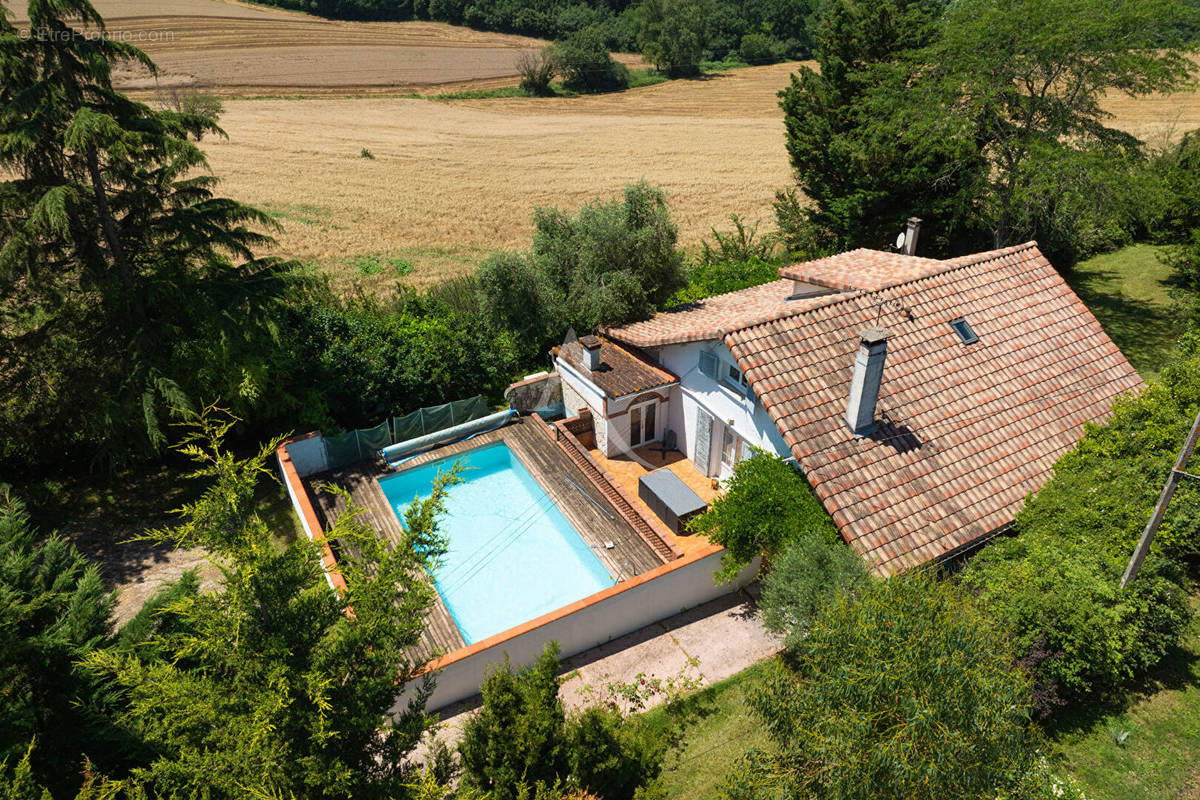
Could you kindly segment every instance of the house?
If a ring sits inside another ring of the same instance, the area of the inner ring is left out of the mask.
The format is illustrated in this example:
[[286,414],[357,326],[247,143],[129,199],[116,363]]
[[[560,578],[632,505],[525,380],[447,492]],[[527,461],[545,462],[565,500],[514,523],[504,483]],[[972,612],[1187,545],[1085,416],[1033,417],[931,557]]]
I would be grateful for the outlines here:
[[703,476],[721,481],[755,446],[796,461],[848,541],[881,575],[955,556],[1007,528],[1026,496],[1045,484],[1055,460],[1075,445],[1086,422],[1103,420],[1117,396],[1143,388],[1140,377],[1032,241],[1018,246],[946,260],[861,249],[780,269],[780,280],[662,312],[645,321],[604,330],[561,345],[552,353],[568,414],[584,411],[592,417],[596,448],[604,457],[640,459],[648,443],[680,450]]

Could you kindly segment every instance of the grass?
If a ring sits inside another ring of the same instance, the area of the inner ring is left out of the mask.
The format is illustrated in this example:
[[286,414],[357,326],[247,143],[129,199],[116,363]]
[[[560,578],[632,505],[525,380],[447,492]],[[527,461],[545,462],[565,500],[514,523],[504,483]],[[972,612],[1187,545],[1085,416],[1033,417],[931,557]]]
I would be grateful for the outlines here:
[[[1194,620],[1182,647],[1170,656],[1148,677],[1131,702],[1123,708],[1091,709],[1063,722],[1051,736],[1057,762],[1079,782],[1089,797],[1099,800],[1193,800],[1200,797],[1200,618]],[[1200,595],[1193,596],[1193,610],[1200,613]],[[1117,741],[1125,734],[1124,743]]]
[[1151,379],[1167,361],[1183,329],[1183,316],[1177,313],[1164,283],[1169,270],[1158,260],[1159,248],[1150,245],[1138,244],[1080,262],[1066,277],[1072,288],[1095,315],[1105,330],[1144,378]]
[[[763,674],[765,662],[694,693],[681,702],[685,706],[682,716],[686,721],[681,746],[669,755],[656,784],[663,796],[676,800],[705,800],[716,797],[719,784],[730,772],[749,747],[766,745],[767,738],[760,724],[752,715],[745,703],[744,689]],[[667,710],[660,707],[646,712],[647,721],[653,726],[667,726]]]
[[343,261],[344,268],[358,275],[365,276],[374,276],[387,273],[396,277],[403,277],[413,272],[413,265],[408,259],[387,253],[366,253],[349,257]]
[[[1195,617],[1181,648],[1170,655],[1121,706],[1093,706],[1058,721],[1048,733],[1057,773],[1072,775],[1092,800],[1200,800],[1200,593],[1191,598]],[[717,797],[720,783],[748,748],[768,744],[767,736],[744,702],[744,689],[763,674],[765,662],[693,694],[683,702],[688,703],[682,746],[669,756],[656,787],[673,800],[710,800]],[[667,712],[662,707],[646,712],[650,724],[667,727]]]

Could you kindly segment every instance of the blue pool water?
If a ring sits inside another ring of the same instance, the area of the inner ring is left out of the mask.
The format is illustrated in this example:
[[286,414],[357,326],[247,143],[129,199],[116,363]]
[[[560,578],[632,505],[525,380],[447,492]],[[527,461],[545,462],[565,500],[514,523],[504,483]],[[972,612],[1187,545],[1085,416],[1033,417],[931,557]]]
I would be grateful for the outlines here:
[[449,489],[441,531],[448,541],[449,552],[434,576],[437,589],[468,645],[585,597],[615,583],[606,568],[524,466],[501,441],[381,479],[380,486],[401,521],[404,509],[417,497],[426,498],[439,471],[449,470],[455,460],[463,462],[462,483]]

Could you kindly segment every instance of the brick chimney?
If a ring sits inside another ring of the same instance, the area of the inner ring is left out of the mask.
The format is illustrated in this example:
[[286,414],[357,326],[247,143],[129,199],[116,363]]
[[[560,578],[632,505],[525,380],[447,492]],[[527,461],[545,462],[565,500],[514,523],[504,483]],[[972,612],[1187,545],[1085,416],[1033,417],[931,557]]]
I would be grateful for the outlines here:
[[600,354],[601,342],[599,338],[593,335],[588,335],[581,337],[578,341],[582,348],[583,356],[583,364],[590,371],[594,371],[600,366]]
[[860,344],[856,358],[845,417],[845,422],[856,437],[866,436],[875,428],[875,413],[886,356],[887,340],[891,335],[890,331],[879,327],[872,327],[860,332]]

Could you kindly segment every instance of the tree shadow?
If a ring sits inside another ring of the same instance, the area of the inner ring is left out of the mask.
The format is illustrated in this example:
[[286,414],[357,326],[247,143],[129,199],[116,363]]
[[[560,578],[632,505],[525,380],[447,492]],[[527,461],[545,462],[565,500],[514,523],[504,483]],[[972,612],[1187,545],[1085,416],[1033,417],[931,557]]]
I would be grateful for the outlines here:
[[1067,282],[1098,320],[1105,331],[1122,351],[1137,370],[1144,375],[1155,372],[1163,366],[1165,353],[1170,350],[1182,332],[1183,324],[1178,315],[1160,305],[1130,297],[1111,286],[1120,278],[1113,270],[1099,270],[1084,273],[1077,271],[1065,275]]
[[1138,704],[1163,691],[1181,691],[1191,687],[1200,686],[1200,654],[1181,645],[1173,648],[1158,664],[1122,693],[1082,704],[1069,705],[1042,722],[1043,729],[1053,737],[1092,733],[1109,721],[1111,717],[1125,713]]

